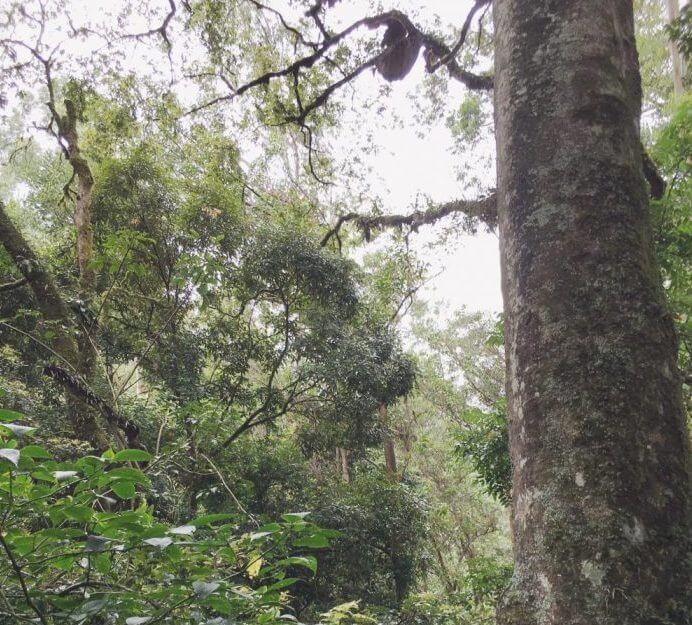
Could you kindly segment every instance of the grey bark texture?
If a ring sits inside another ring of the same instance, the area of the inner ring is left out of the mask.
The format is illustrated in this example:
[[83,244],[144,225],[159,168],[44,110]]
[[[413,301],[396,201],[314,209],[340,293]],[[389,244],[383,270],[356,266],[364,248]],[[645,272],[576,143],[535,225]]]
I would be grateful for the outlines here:
[[639,133],[641,91],[631,0],[495,0],[495,102],[498,180],[497,190],[506,330],[507,384],[512,462],[514,467],[512,524],[516,574],[499,607],[498,622],[503,625],[622,625],[685,624],[690,622],[689,451],[676,361],[677,343],[654,258]]

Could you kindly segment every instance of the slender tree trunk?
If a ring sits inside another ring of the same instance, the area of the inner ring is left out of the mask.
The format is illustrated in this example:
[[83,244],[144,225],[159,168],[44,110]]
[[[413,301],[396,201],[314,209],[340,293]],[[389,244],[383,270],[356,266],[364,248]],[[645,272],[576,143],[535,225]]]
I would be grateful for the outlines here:
[[[684,60],[679,50],[677,45],[674,41],[670,41],[668,45],[672,64],[672,77],[675,96],[684,94],[684,85],[685,65]],[[680,16],[679,4],[678,0],[666,0],[668,22],[671,23]]]
[[397,468],[395,450],[394,444],[389,426],[388,413],[387,405],[383,403],[379,405],[379,412],[380,424],[382,431],[384,458],[385,456],[385,466],[387,474],[394,477],[397,473]]
[[[66,98],[64,102],[66,115],[60,115],[51,100],[48,106],[58,127],[58,133],[65,151],[73,170],[73,175],[77,183],[75,202],[74,220],[77,234],[76,243],[76,253],[80,279],[80,287],[83,299],[88,299],[92,296],[95,283],[95,273],[92,266],[93,258],[93,232],[91,216],[91,207],[94,179],[88,162],[82,155],[79,143],[78,124],[78,114],[74,103]],[[71,193],[66,189],[66,194]]]
[[341,447],[336,447],[336,459],[337,471],[340,471],[343,482],[348,483],[350,482],[350,471],[348,457],[348,450]]
[[512,462],[514,467],[512,524],[516,573],[498,612],[502,625],[641,625],[689,623],[689,456],[676,359],[677,346],[671,316],[667,310],[653,253],[638,126],[641,94],[631,0],[494,0],[496,60],[495,96],[499,216],[506,332],[507,388]]

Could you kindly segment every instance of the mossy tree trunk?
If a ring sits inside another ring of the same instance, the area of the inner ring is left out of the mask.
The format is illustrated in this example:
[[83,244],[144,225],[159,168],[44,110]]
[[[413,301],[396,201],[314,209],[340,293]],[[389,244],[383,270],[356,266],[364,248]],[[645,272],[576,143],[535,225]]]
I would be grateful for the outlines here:
[[632,2],[625,0],[494,0],[496,60],[495,95],[499,216],[506,326],[507,384],[512,462],[514,466],[512,518],[516,573],[498,612],[502,625],[635,625],[689,622],[689,456],[676,360],[676,339],[654,259],[639,131],[641,89],[634,35]]
[[[63,362],[56,363],[61,366],[66,365],[77,373],[82,358],[79,346],[74,337],[74,330],[70,312],[50,275],[5,211],[4,206],[0,201],[0,242],[22,274],[34,295],[37,306],[53,334],[50,347]],[[94,410],[80,397],[73,393],[67,392],[68,413],[74,433],[78,438],[88,441],[98,449],[107,449],[110,445],[108,436],[98,422]]]

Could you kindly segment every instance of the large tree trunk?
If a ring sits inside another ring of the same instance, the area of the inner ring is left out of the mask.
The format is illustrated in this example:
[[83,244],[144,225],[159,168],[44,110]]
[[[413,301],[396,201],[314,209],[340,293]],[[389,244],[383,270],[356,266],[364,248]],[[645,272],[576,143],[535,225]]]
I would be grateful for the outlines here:
[[512,462],[514,466],[512,518],[516,573],[499,610],[499,623],[510,625],[639,625],[659,623],[688,623],[689,459],[676,358],[676,340],[654,261],[638,125],[641,95],[631,0],[494,0],[496,59],[495,95],[499,214],[506,326],[507,384]]

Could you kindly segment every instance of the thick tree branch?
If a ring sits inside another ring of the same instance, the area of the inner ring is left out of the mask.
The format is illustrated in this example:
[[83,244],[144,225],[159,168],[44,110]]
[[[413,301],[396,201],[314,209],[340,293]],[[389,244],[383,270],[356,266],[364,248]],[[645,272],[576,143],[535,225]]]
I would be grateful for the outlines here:
[[[33,291],[38,307],[46,321],[64,321],[70,318],[70,312],[57,289],[51,277],[19,231],[14,225],[5,211],[4,203],[0,202],[0,242],[4,247],[27,283]],[[56,350],[64,356],[61,350]]]
[[334,227],[327,232],[321,241],[321,246],[326,246],[333,237],[339,238],[341,228],[345,223],[354,222],[362,232],[366,240],[370,240],[372,230],[408,226],[411,231],[416,231],[420,226],[431,224],[451,214],[460,213],[472,219],[476,219],[485,223],[488,227],[493,228],[497,226],[496,201],[496,195],[492,194],[487,197],[479,200],[458,200],[439,205],[424,211],[416,211],[407,215],[388,215],[366,216],[354,212],[343,215],[339,217]]
[[80,378],[63,368],[53,364],[49,364],[43,367],[43,373],[66,388],[70,394],[78,397],[86,404],[97,409],[106,421],[123,432],[130,448],[144,448],[139,439],[139,426],[117,412],[112,406],[99,396]]
[[19,288],[27,284],[28,280],[25,278],[21,278],[11,282],[0,285],[0,292],[5,292]]
[[169,58],[172,47],[168,34],[168,28],[171,21],[177,12],[177,8],[173,0],[168,0],[169,11],[164,18],[161,25],[143,32],[123,36],[126,39],[143,39],[155,35],[159,35],[165,43]]
[[[282,69],[267,72],[238,87],[228,94],[220,96],[187,111],[187,115],[194,113],[224,101],[229,101],[251,89],[268,84],[273,80],[298,74],[303,70],[311,68],[320,61],[326,58],[326,53],[363,26],[372,29],[386,27],[387,31],[383,39],[381,52],[362,63],[338,81],[330,86],[315,101],[317,105],[309,107],[308,113],[325,103],[331,93],[353,80],[367,68],[376,67],[387,80],[398,80],[408,73],[412,65],[407,63],[401,69],[402,73],[393,76],[386,71],[381,61],[389,57],[390,62],[401,55],[403,41],[409,44],[409,52],[415,45],[415,53],[422,47],[425,51],[426,65],[429,72],[433,72],[443,65],[447,67],[451,77],[465,84],[469,89],[482,90],[492,89],[492,78],[477,75],[462,69],[453,58],[462,46],[457,43],[454,54],[448,46],[433,36],[424,33],[404,14],[396,9],[357,20],[338,33],[331,35],[325,32],[325,39],[312,53],[299,59]],[[316,13],[319,3],[309,11],[310,16]],[[486,2],[471,10],[473,14]],[[289,32],[293,32],[294,28],[288,28]],[[286,121],[296,121],[295,117]]]

